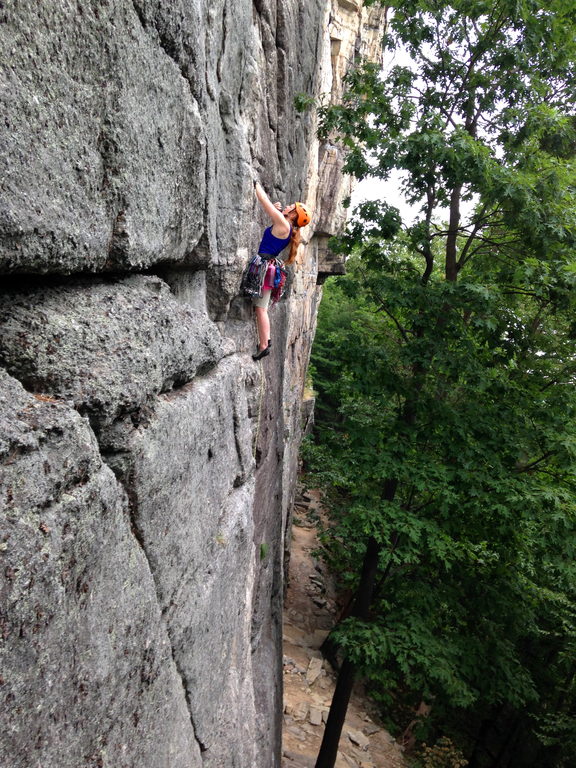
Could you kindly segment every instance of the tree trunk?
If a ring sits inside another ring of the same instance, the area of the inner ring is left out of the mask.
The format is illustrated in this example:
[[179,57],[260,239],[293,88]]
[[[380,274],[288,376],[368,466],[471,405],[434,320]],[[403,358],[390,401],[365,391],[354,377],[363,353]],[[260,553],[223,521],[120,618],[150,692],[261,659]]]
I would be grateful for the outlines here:
[[333,629],[336,627],[350,615],[353,605],[355,596],[353,592],[349,591],[346,595],[346,601],[336,621],[335,625],[322,643],[319,649],[323,657],[329,661],[334,670],[338,670],[340,666],[340,662],[338,658],[338,646],[336,642],[333,638]]
[[[354,682],[354,666],[350,660],[345,658],[339,671],[336,688],[334,693],[326,726],[315,768],[333,768],[336,760],[339,742]],[[373,594],[378,565],[380,546],[374,539],[370,537],[365,554],[361,577],[351,615],[364,620],[368,618],[369,609]]]
[[446,244],[446,271],[445,275],[448,282],[456,282],[458,270],[457,257],[457,244],[458,230],[460,222],[460,201],[462,186],[457,186],[452,191],[450,201],[449,226]]
[[315,768],[333,768],[337,757],[339,741],[344,723],[353,686],[355,673],[354,664],[345,658],[340,669],[321,746],[318,755]]
[[[340,669],[320,750],[316,761],[315,768],[334,768],[338,750],[338,746],[354,682],[355,669],[353,663],[349,659],[345,658]],[[382,546],[373,538],[369,538],[363,562],[362,571],[351,616],[358,618],[364,621],[368,619],[370,608],[374,594],[378,567],[379,556]],[[385,482],[383,497],[391,502],[396,494],[397,481],[391,480]]]

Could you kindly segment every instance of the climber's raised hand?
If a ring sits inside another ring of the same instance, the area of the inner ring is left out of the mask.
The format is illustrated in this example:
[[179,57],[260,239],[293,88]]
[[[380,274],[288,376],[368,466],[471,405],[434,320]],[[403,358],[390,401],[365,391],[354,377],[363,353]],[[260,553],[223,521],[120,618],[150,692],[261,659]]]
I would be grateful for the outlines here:
[[272,233],[280,239],[285,238],[290,234],[290,225],[284,215],[280,203],[272,203],[268,196],[259,182],[256,182],[254,187],[256,196],[262,208],[268,215],[272,221],[273,226]]

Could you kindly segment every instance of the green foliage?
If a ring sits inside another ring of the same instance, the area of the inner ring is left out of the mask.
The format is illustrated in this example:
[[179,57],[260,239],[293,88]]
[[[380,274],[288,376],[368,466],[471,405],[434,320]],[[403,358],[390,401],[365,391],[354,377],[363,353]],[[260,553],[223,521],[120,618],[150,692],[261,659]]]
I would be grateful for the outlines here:
[[302,92],[295,94],[294,101],[294,106],[297,112],[301,113],[305,112],[309,110],[315,105],[316,101],[315,97],[309,94]]
[[[319,392],[318,443],[308,448],[308,459],[317,465],[317,477],[330,491],[335,525],[325,532],[324,542],[347,586],[355,587],[366,540],[371,536],[381,543],[381,572],[390,569],[382,596],[377,596],[374,619],[368,625],[347,620],[336,635],[353,659],[373,676],[393,676],[430,695],[446,695],[457,706],[505,699],[519,706],[535,698],[534,685],[519,660],[517,643],[527,628],[535,633],[533,570],[555,546],[560,553],[574,529],[574,507],[571,495],[575,398],[571,387],[549,387],[562,364],[556,360],[560,339],[555,337],[555,353],[546,363],[542,339],[522,359],[509,337],[506,300],[496,291],[465,283],[450,286],[438,280],[425,307],[417,278],[413,278],[414,293],[409,292],[411,265],[409,257],[403,284],[392,308],[394,282],[387,275],[367,271],[356,258],[349,261],[349,274],[329,284],[322,304],[314,356],[315,385]],[[406,308],[412,300],[422,325],[424,310],[443,312],[442,333],[403,338],[395,323],[369,295],[373,287],[409,328]],[[380,489],[388,476],[400,481],[395,501],[382,501]],[[401,418],[409,391],[419,387],[411,424]],[[565,567],[564,588],[575,574]],[[519,342],[518,317],[510,315]],[[427,365],[415,382],[414,369]],[[540,598],[555,599],[550,592]]]
[[418,768],[464,768],[468,765],[468,761],[464,758],[461,751],[446,737],[442,737],[432,746],[424,745],[421,751],[420,759],[418,762]]
[[[326,283],[312,360],[314,387],[318,392],[316,441],[307,447],[307,459],[331,506],[333,520],[323,535],[323,549],[346,587],[356,590],[369,541],[378,545],[378,571],[369,620],[346,619],[333,636],[389,702],[401,689],[433,702],[438,720],[449,711],[468,711],[490,723],[496,713],[519,721],[536,746],[539,767],[568,765],[573,734],[568,725],[575,708],[576,510],[575,496],[576,444],[576,230],[575,107],[576,9],[568,1],[411,0],[393,5],[386,46],[411,53],[411,66],[393,66],[383,75],[376,66],[361,63],[349,74],[344,103],[323,109],[323,132],[347,147],[347,169],[354,175],[387,177],[394,168],[404,172],[403,192],[409,201],[421,203],[421,216],[407,227],[398,211],[384,200],[365,203],[356,210],[345,233],[332,241],[332,248],[348,256],[348,275]],[[475,765],[483,766],[481,749]]]

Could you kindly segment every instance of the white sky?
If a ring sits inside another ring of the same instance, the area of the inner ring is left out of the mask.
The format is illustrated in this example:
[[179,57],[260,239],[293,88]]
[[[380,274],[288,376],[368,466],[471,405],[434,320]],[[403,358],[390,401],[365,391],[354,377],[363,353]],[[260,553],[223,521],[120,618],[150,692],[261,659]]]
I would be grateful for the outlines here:
[[[394,170],[387,181],[374,178],[367,178],[356,184],[351,196],[351,210],[362,201],[369,200],[382,200],[399,209],[404,225],[411,225],[420,216],[423,202],[412,205],[407,203],[401,190],[402,178],[407,176],[404,172]],[[413,62],[407,51],[399,47],[394,52],[385,52],[382,63],[382,73],[384,77],[390,68],[397,65],[414,68]],[[434,221],[448,221],[448,208],[441,209],[439,208],[435,210]],[[463,218],[473,210],[474,203],[461,203],[461,217]]]
[[392,171],[389,180],[385,181],[374,178],[367,178],[358,183],[354,189],[351,196],[351,208],[366,200],[384,200],[389,204],[399,209],[403,220],[405,224],[411,224],[417,218],[421,204],[409,205],[405,200],[401,190],[401,183],[402,175],[400,171]]

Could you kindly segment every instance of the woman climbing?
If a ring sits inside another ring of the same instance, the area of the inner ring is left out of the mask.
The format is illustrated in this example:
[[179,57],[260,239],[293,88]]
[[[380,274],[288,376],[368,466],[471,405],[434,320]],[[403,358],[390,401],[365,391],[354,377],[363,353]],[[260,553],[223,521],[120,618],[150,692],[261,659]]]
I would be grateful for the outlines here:
[[287,206],[283,210],[280,202],[272,203],[260,183],[255,181],[254,186],[256,196],[262,208],[268,215],[272,221],[272,225],[265,230],[257,253],[269,262],[265,275],[260,297],[252,299],[256,315],[259,343],[257,352],[252,356],[254,360],[259,360],[269,354],[271,345],[270,336],[270,324],[268,314],[268,310],[276,272],[275,260],[290,242],[290,252],[285,264],[290,264],[294,262],[300,240],[300,228],[307,225],[311,219],[311,212],[304,204],[297,202]]

